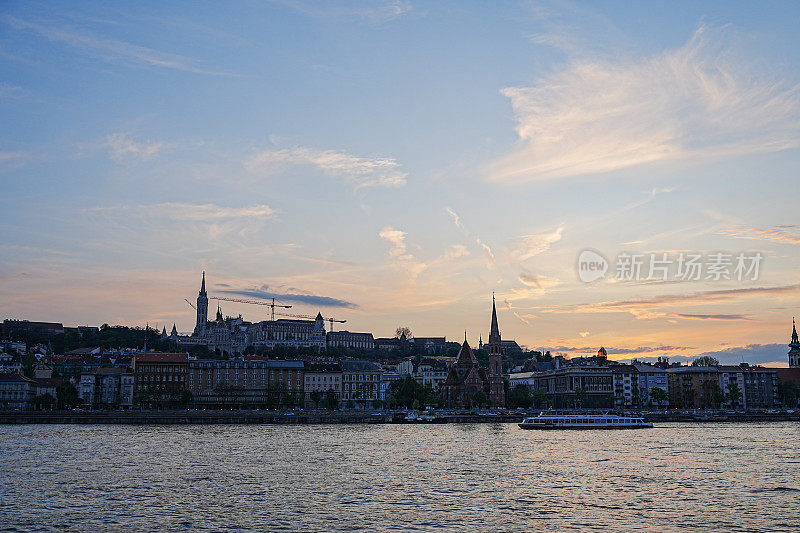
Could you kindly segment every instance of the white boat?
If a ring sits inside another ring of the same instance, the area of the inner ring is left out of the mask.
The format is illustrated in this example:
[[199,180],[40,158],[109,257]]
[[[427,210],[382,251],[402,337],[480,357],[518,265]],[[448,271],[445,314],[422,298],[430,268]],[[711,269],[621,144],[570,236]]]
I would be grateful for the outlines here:
[[526,417],[518,426],[523,429],[619,429],[642,428],[653,428],[653,423],[645,422],[643,418],[607,414],[589,414],[567,415],[540,413],[537,417]]

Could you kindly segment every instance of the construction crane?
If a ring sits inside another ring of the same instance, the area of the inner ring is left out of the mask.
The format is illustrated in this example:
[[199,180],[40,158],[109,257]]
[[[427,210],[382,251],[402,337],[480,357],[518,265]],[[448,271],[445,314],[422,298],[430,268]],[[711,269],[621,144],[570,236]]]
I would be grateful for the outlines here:
[[196,307],[195,306],[192,302],[185,298],[184,299],[190,306],[191,307],[196,311]]
[[244,299],[221,297],[210,297],[209,299],[221,301],[226,301],[231,302],[251,304],[267,306],[271,308],[271,320],[275,321],[275,307],[288,309],[292,307],[291,305],[284,305],[275,303],[275,298],[271,298],[271,302],[265,301]]
[[[296,314],[280,313],[275,313],[280,316],[300,318],[307,319],[315,320],[316,316]],[[346,323],[346,320],[341,320],[335,319],[331,317],[323,317],[323,320],[330,322],[330,329],[332,332],[334,328],[333,323]]]

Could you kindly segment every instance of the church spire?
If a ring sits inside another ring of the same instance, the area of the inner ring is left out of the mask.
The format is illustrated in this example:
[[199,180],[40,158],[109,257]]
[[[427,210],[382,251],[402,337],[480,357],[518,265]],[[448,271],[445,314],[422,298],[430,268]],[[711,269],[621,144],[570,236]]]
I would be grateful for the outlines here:
[[205,281],[205,273],[203,270],[202,276],[202,280],[200,292],[201,295],[205,295],[206,294]]
[[492,314],[490,332],[490,342],[495,335],[499,338],[500,335],[497,317],[494,291],[492,297],[493,301]]
[[793,329],[792,333],[791,344],[800,344],[800,342],[798,339],[798,335],[796,330],[795,319],[793,316]]

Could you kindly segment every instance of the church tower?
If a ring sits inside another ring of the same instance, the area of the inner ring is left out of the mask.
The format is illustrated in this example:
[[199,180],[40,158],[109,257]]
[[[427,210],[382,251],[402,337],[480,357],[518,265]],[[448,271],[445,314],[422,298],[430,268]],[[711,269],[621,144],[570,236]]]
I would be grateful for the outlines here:
[[206,328],[208,313],[208,299],[205,284],[205,273],[203,270],[201,288],[198,295],[196,309],[197,311],[196,324],[194,332],[195,336],[199,336],[203,334]]
[[495,298],[493,293],[493,302],[491,323],[488,346],[489,356],[489,373],[490,399],[495,407],[505,407],[505,394],[503,377],[502,356],[502,343],[498,323],[495,302]]
[[789,343],[790,351],[788,352],[789,364],[789,368],[800,368],[800,343],[796,329],[794,318],[793,319],[793,329],[791,338],[791,342]]

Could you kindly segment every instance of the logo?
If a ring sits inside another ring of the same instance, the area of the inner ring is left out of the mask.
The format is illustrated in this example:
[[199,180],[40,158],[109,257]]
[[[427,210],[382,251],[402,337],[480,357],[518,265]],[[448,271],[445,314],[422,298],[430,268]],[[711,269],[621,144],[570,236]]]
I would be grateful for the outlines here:
[[583,250],[579,255],[577,264],[578,276],[581,281],[585,283],[590,283],[604,277],[609,268],[609,264],[605,257],[598,253],[592,250]]

